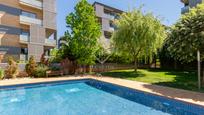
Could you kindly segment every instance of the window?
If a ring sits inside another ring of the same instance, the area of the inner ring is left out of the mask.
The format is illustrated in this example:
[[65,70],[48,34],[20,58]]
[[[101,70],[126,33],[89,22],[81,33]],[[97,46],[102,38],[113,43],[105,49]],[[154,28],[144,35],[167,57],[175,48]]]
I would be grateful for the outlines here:
[[114,25],[113,21],[110,21],[109,23],[110,27],[113,27],[114,29]]
[[44,51],[45,56],[50,56],[50,49],[47,49],[45,50]]
[[115,31],[117,29],[117,27],[112,20],[111,22],[110,20],[109,25],[112,29],[113,27]]
[[21,48],[21,54],[28,54],[28,48]]
[[34,13],[29,12],[25,11],[21,11],[21,15],[26,16],[32,18],[37,18],[37,15]]
[[118,15],[112,10],[111,10],[104,8],[104,13],[108,15],[113,16],[114,18]]
[[104,31],[104,34],[105,38],[110,39],[112,37],[112,33],[107,31]]
[[21,35],[29,36],[30,35],[28,31],[22,30],[21,31]]
[[98,18],[98,24],[99,22],[101,29],[102,27],[102,18],[98,17],[97,20]]

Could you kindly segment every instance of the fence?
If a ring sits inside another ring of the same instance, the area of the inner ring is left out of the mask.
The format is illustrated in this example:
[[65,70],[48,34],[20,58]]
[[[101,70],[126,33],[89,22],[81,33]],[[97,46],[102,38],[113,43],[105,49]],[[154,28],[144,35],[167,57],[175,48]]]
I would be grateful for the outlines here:
[[[91,69],[92,72],[106,72],[116,70],[131,69],[135,68],[134,67],[134,65],[124,64],[122,64],[108,63],[101,65],[103,64],[96,64],[89,67],[90,66],[84,66],[86,67],[80,66],[74,67],[73,63],[69,61],[65,61],[65,63],[59,63],[51,64],[50,67],[54,67],[61,68],[61,70],[62,70],[64,74],[73,74],[74,72],[74,68],[76,69],[76,73],[80,73],[84,71],[85,70],[87,72]],[[27,64],[18,64],[19,71],[21,71],[21,72],[25,70],[25,65]],[[0,68],[5,69],[9,65],[6,63],[0,63]]]
[[95,72],[106,72],[116,70],[131,69],[135,68],[134,67],[133,65],[121,64],[107,63],[108,64],[105,64],[101,65],[103,64],[98,64],[91,66],[92,71]]

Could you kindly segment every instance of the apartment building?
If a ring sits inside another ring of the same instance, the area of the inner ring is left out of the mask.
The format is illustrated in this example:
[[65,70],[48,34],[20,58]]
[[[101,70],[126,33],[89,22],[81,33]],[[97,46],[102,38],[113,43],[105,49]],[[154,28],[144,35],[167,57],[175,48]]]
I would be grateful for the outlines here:
[[190,8],[195,7],[196,7],[197,4],[204,3],[204,0],[181,0],[182,3],[184,3],[184,6],[181,10],[182,15],[183,14],[189,11]]
[[93,5],[95,9],[96,15],[98,19],[100,24],[101,24],[101,28],[102,36],[100,38],[100,42],[102,42],[104,46],[104,47],[108,49],[110,46],[110,39],[112,35],[112,34],[116,28],[114,24],[113,23],[114,19],[115,19],[119,18],[119,14],[123,13],[124,12],[120,10],[104,4],[97,2],[96,1]]
[[34,56],[36,60],[36,61],[40,61],[42,54],[49,55],[50,50],[56,47],[57,42],[56,19],[56,0],[0,0],[0,62],[4,62],[6,61],[8,56],[12,56],[13,57],[17,60],[22,61],[28,60],[29,56]]

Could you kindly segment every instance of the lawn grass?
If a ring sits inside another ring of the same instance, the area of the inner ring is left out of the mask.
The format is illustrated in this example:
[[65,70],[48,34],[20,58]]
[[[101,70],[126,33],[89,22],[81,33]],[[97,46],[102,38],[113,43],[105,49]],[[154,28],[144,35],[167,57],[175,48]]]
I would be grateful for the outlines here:
[[103,76],[108,76],[113,77],[126,79],[130,80],[144,82],[159,85],[171,87],[188,90],[202,92],[204,92],[204,88],[203,88],[200,90],[198,90],[197,85],[197,76],[196,72],[178,71],[169,71],[154,69],[139,69],[138,72],[134,72],[134,70],[114,70],[116,71],[106,72],[102,73]]

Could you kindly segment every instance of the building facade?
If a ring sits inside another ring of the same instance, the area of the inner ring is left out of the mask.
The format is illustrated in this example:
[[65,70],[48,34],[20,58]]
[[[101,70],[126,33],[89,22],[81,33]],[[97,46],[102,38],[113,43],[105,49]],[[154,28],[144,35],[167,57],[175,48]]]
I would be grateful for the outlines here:
[[181,10],[182,15],[183,14],[189,11],[190,8],[195,7],[196,7],[197,4],[204,3],[204,0],[181,0],[182,3],[184,3],[184,6]]
[[16,60],[23,61],[28,60],[29,56],[34,56],[36,60],[36,61],[40,61],[42,54],[49,55],[50,48],[51,49],[52,49],[56,47],[57,42],[56,19],[56,0],[0,0],[0,56],[0,60],[1,62],[5,62],[7,58],[5,57],[11,56],[15,58]]
[[110,46],[110,39],[112,35],[112,34],[116,28],[113,23],[114,19],[115,19],[119,18],[119,14],[123,13],[124,12],[120,10],[106,5],[101,3],[95,2],[93,5],[95,9],[96,15],[98,19],[101,26],[101,30],[102,36],[100,37],[100,41],[104,47],[108,49]]

